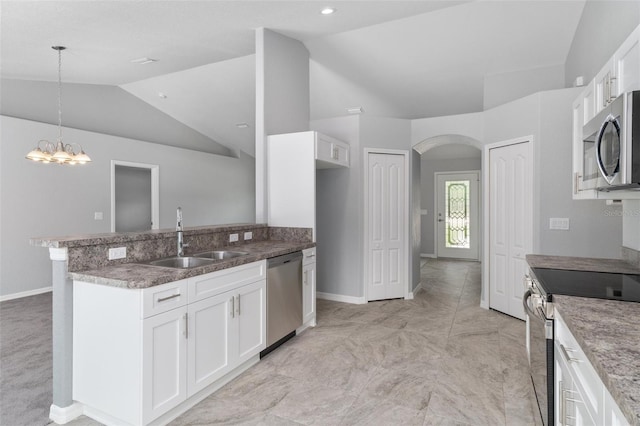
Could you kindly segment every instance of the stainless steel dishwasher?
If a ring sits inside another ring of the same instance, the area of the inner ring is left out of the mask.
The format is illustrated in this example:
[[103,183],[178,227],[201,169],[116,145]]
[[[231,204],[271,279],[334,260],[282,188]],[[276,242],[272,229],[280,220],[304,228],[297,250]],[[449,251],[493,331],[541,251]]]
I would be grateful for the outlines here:
[[267,329],[267,349],[263,350],[264,355],[294,335],[297,328],[302,325],[302,252],[295,252],[289,254],[267,259],[267,280],[266,301],[267,307],[266,311]]

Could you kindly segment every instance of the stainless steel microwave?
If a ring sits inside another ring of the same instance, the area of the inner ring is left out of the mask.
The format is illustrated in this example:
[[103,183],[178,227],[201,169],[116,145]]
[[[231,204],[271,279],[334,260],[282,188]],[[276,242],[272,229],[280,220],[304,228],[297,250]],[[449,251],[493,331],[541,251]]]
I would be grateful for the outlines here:
[[611,191],[627,189],[640,189],[640,91],[627,92],[617,98],[607,107],[599,113],[583,127],[583,174],[582,189],[596,189],[602,191]]

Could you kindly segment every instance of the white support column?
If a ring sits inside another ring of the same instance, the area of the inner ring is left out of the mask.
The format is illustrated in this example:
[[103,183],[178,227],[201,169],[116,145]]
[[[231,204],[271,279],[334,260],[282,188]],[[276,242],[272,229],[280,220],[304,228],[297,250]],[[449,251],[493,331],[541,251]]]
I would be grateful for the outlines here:
[[67,423],[82,414],[82,408],[80,404],[74,404],[72,394],[73,343],[72,339],[73,325],[73,285],[72,280],[68,279],[68,255],[67,248],[49,248],[50,258],[52,262],[52,279],[53,293],[52,297],[53,359],[53,402],[50,409],[50,419],[56,423],[61,424]]

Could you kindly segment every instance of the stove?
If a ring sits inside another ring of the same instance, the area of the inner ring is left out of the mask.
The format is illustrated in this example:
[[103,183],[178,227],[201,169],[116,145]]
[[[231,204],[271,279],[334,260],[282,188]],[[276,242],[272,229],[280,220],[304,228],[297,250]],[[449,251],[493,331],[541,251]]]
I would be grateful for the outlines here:
[[532,268],[533,273],[540,288],[541,293],[545,296],[548,302],[552,302],[552,295],[563,295],[634,302],[640,302],[640,275],[583,271],[537,268]]
[[526,315],[527,341],[527,351],[530,368],[530,372],[543,425],[550,426],[554,424],[556,408],[554,402],[554,322],[553,295],[563,295],[631,302],[640,302],[640,275],[540,268],[531,268],[530,276],[525,277],[525,291],[523,302]]

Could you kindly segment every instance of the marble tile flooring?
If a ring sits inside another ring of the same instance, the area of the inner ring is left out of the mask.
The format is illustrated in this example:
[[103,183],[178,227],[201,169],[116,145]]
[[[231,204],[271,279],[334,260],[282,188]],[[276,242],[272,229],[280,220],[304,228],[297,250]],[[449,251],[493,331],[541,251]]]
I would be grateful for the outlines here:
[[[480,309],[480,264],[473,262],[427,260],[421,270],[424,289],[412,300],[391,300],[358,305],[318,300],[318,325],[291,340],[239,377],[171,423],[175,425],[203,425],[226,424],[267,425],[522,425],[535,424],[531,384],[526,365],[524,322],[496,312]],[[97,425],[89,419],[79,418],[72,425]]]

